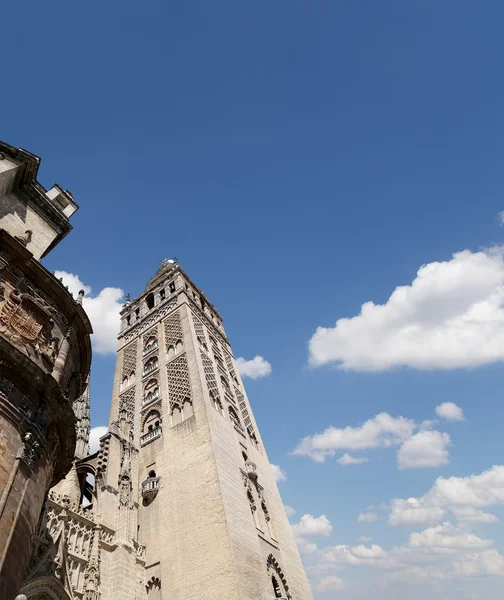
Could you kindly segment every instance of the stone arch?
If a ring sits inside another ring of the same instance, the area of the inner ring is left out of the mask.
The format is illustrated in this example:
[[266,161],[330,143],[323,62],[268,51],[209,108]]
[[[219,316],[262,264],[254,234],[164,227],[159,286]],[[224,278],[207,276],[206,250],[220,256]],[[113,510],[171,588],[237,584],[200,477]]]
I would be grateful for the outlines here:
[[[274,556],[270,554],[267,559],[267,570],[273,586],[274,586],[274,579],[277,583],[279,588],[278,594],[282,592],[282,587],[288,600],[292,599],[287,582],[286,578],[278,562]],[[274,593],[277,593],[276,589]],[[275,597],[281,597],[280,595]]]
[[72,600],[59,579],[52,575],[47,575],[30,581],[25,584],[20,591],[20,593],[25,595],[28,600]]
[[147,597],[151,600],[161,600],[162,596],[161,595],[161,582],[160,578],[154,576],[146,583],[146,589]]
[[142,432],[146,434],[145,427],[149,425],[151,420],[153,425],[154,425],[157,419],[161,424],[161,415],[159,410],[155,409],[148,411],[143,415],[142,422]]

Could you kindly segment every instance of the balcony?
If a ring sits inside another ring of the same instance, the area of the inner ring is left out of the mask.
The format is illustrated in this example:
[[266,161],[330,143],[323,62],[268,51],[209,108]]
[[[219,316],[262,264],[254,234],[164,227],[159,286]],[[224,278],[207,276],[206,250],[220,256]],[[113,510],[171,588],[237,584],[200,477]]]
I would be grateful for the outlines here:
[[154,499],[157,494],[159,490],[159,477],[148,477],[142,484],[142,498],[150,503]]
[[159,397],[159,389],[157,388],[153,391],[148,393],[142,400],[142,406],[146,406],[148,404],[158,399]]
[[258,475],[257,474],[257,468],[255,463],[251,461],[247,460],[245,464],[246,471],[248,475],[249,478],[253,480],[257,480]]
[[142,377],[144,377],[158,369],[158,362],[156,361],[151,363],[150,363],[144,367],[142,373]]
[[162,427],[158,426],[140,437],[140,443],[141,447],[142,447],[148,444],[158,438],[162,435]]
[[142,353],[144,357],[149,354],[153,351],[158,349],[158,344],[157,340],[146,346]]

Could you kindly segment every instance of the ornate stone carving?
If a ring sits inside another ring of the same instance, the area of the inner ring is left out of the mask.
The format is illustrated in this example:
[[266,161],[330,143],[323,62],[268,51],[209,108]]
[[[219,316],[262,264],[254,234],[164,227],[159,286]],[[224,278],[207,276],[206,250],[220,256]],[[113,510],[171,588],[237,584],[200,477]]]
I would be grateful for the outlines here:
[[32,471],[35,469],[36,464],[40,457],[41,451],[40,445],[34,438],[33,433],[26,433],[23,438],[22,444],[18,454],[18,458],[23,461],[26,466]]
[[124,339],[128,341],[136,337],[152,326],[153,324],[161,319],[170,312],[178,306],[177,300],[175,299],[162,306],[157,310],[152,313],[149,318],[143,321],[139,324],[131,329],[124,335]]
[[3,289],[0,295],[0,333],[14,344],[25,350],[28,355],[42,358],[47,368],[52,370],[57,354],[59,342],[59,338],[53,335],[54,321],[51,315],[37,298],[27,293],[22,293],[19,289],[11,287],[7,293],[7,284],[2,284]]

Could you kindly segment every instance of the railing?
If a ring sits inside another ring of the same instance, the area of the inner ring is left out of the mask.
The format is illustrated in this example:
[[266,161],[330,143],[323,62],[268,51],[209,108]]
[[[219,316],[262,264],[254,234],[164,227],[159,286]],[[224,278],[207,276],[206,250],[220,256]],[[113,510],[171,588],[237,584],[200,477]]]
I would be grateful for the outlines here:
[[159,488],[159,477],[148,477],[142,484],[142,496],[148,496],[153,494],[151,493],[157,492]]
[[140,437],[140,445],[143,446],[160,437],[162,433],[162,427],[158,426]]
[[157,388],[156,390],[147,394],[142,400],[142,406],[144,406],[153,401],[158,399],[159,397],[159,389]]
[[158,368],[158,362],[154,362],[150,364],[145,366],[143,370],[142,375],[144,377],[150,373],[154,371]]
[[151,352],[156,349],[158,349],[158,342],[156,341],[151,344],[147,346],[146,347],[143,352],[143,356],[145,356]]

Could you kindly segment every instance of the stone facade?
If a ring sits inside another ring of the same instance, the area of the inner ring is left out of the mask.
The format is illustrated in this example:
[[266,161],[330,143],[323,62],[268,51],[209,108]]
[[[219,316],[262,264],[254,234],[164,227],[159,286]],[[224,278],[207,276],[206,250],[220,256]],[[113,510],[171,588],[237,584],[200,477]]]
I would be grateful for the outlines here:
[[[15,542],[32,548],[30,561],[19,566],[15,581],[24,575],[23,585],[0,596],[0,600],[12,600],[18,591],[33,600],[268,600],[275,598],[312,600],[312,595],[257,425],[218,312],[175,261],[165,261],[139,298],[127,301],[123,309],[108,432],[101,438],[98,452],[88,456],[90,396],[88,387],[76,386],[66,395],[68,447],[63,457],[48,455],[35,475],[27,475],[43,448],[37,431],[24,429],[11,420],[4,441],[0,433],[0,450],[15,457],[24,476],[11,485],[27,498],[30,527]],[[72,349],[79,347],[74,338],[68,338],[64,363],[60,360],[62,343],[54,344],[53,371],[64,374],[67,387],[76,366],[66,367]],[[0,386],[14,407],[27,400],[7,380]],[[46,354],[28,354],[25,359],[49,365]],[[4,297],[16,305],[15,287],[9,283]],[[46,334],[39,343],[41,348],[51,347]],[[27,479],[32,487],[30,493],[23,492]],[[83,384],[87,371],[83,367],[79,384]],[[56,483],[46,497],[47,482]],[[49,229],[47,240],[55,233]]]
[[70,193],[56,186],[47,192],[36,180],[39,159],[27,152],[0,142],[0,599],[14,597],[21,586],[29,558],[36,526],[48,490],[66,475],[72,465],[76,441],[72,403],[82,394],[91,362],[90,323],[81,306],[82,298],[74,299],[62,284],[40,264],[38,259],[52,249],[71,229],[68,219],[77,208]]

